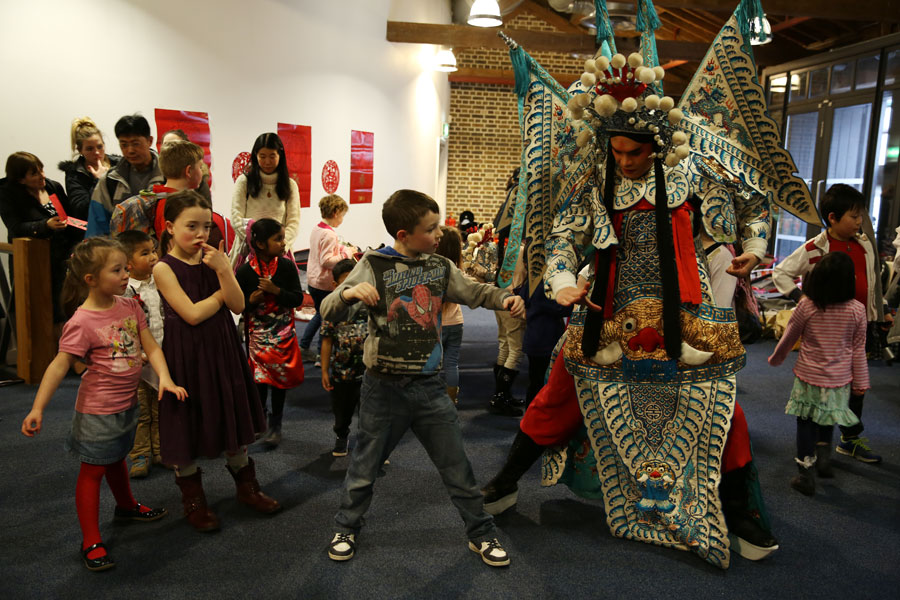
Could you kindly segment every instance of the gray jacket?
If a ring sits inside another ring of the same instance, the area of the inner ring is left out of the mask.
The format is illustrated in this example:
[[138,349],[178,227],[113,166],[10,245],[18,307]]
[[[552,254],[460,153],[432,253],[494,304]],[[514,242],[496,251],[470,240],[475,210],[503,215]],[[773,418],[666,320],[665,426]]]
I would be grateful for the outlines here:
[[352,303],[344,302],[340,293],[364,281],[371,284],[378,290],[379,300],[376,306],[369,307],[369,331],[364,347],[364,362],[369,370],[386,375],[424,375],[440,372],[442,358],[441,331],[441,309],[443,302],[453,302],[470,306],[501,310],[504,299],[511,295],[508,291],[486,284],[477,283],[465,277],[460,270],[447,259],[435,254],[423,254],[415,259],[377,251],[368,251],[341,285],[325,298],[321,305],[322,318],[333,322],[342,321]]

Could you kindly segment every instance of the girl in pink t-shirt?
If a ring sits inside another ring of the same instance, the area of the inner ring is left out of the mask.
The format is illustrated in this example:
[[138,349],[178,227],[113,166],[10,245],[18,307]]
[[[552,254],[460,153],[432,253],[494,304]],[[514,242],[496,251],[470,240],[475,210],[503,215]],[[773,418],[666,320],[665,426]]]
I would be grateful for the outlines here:
[[821,259],[807,277],[803,297],[794,311],[782,337],[768,361],[773,367],[781,364],[796,342],[802,336],[799,357],[794,367],[795,380],[785,412],[797,417],[797,461],[799,472],[789,483],[796,490],[811,497],[815,492],[813,465],[821,478],[834,477],[830,464],[830,449],[834,425],[851,426],[860,420],[849,408],[850,394],[862,395],[870,385],[865,349],[867,323],[865,307],[854,298],[855,288],[854,262],[846,253],[832,252]]
[[76,508],[83,536],[81,548],[84,565],[94,572],[116,566],[102,541],[99,530],[99,506],[100,484],[104,475],[116,499],[115,520],[153,521],[166,515],[165,508],[152,509],[136,502],[131,492],[125,459],[132,446],[139,415],[137,389],[141,374],[143,350],[160,379],[159,394],[167,390],[184,400],[186,391],[172,382],[162,351],[149,331],[143,310],[136,300],[121,297],[129,281],[126,255],[118,243],[106,238],[94,237],[81,242],[74,250],[63,289],[63,300],[69,309],[82,302],[64,327],[59,343],[59,352],[44,374],[30,413],[24,419],[21,430],[24,435],[32,437],[41,431],[44,410],[63,378],[77,359],[89,365],[79,387],[71,431],[65,446],[82,461],[76,487]]

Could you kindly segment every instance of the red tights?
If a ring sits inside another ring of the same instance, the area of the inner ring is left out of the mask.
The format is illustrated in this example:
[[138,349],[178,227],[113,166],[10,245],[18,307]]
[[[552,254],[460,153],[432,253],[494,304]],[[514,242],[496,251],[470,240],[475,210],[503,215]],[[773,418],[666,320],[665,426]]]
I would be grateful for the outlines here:
[[[76,508],[83,537],[82,550],[102,541],[99,529],[99,513],[100,485],[104,475],[116,501],[118,507],[128,510],[133,510],[137,505],[130,488],[126,464],[124,460],[108,465],[96,465],[82,462],[76,486]],[[89,554],[88,558],[94,559],[106,555],[105,549],[96,549]]]

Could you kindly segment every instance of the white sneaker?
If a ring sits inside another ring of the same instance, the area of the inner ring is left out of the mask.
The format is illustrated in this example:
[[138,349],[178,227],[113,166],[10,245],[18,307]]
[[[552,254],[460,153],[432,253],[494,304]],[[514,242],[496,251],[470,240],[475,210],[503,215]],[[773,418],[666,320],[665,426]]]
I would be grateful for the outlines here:
[[336,533],[333,538],[329,546],[328,553],[329,558],[336,561],[345,561],[351,559],[355,553],[355,534]]
[[480,554],[483,561],[487,564],[493,567],[498,567],[510,565],[510,560],[508,555],[501,545],[498,539],[494,538],[483,542],[478,545],[470,541],[468,544],[469,549]]

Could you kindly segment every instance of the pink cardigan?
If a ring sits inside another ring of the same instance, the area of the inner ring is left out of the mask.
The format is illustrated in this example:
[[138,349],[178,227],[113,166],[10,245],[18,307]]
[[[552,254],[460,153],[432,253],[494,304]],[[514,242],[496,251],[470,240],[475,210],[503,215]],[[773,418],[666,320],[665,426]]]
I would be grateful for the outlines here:
[[785,331],[768,361],[773,367],[781,364],[802,333],[799,356],[793,370],[797,378],[811,385],[830,388],[840,387],[852,382],[852,390],[864,390],[870,387],[869,375],[865,351],[866,329],[866,308],[856,300],[828,306],[826,311],[821,310],[807,297],[803,297],[791,317]]
[[349,249],[339,242],[338,236],[332,227],[321,221],[312,231],[310,238],[310,249],[307,267],[307,285],[322,290],[329,291],[334,288],[334,282],[332,274],[332,269],[340,260],[352,257]]

